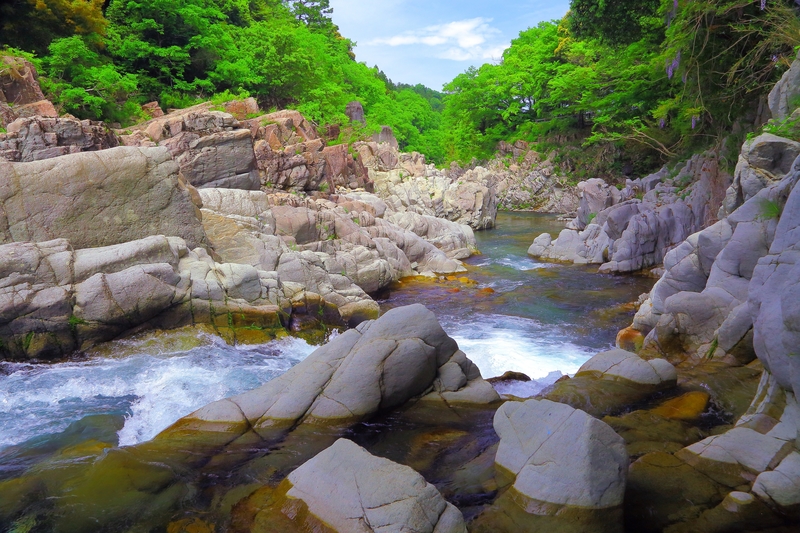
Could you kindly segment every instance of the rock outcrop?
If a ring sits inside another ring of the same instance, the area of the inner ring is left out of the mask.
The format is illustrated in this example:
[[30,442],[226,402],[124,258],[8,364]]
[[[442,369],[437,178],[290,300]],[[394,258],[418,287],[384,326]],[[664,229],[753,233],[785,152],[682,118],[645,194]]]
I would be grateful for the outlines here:
[[5,128],[17,119],[36,116],[47,117],[58,117],[57,113],[52,103],[46,99],[39,85],[37,72],[33,64],[22,58],[5,55],[1,55],[0,60],[0,127]]
[[667,528],[676,532],[759,529],[797,522],[800,505],[800,486],[797,473],[800,415],[796,395],[800,387],[797,357],[798,270],[797,266],[800,201],[800,157],[787,166],[786,157],[797,157],[795,142],[764,134],[744,144],[729,205],[732,210],[724,219],[696,234],[667,254],[664,273],[635,317],[632,329],[646,334],[641,353],[642,357],[665,356],[678,363],[686,376],[705,365],[764,369],[760,384],[750,407],[727,431],[721,431],[664,456],[657,453],[646,454],[632,465],[630,481],[635,494],[629,506],[635,510],[644,494],[658,494],[660,487],[677,487],[694,478],[706,487],[692,499],[692,506],[686,506],[684,494],[662,492],[663,500],[636,521],[652,524],[653,531]]
[[498,410],[493,422],[500,439],[495,461],[500,475],[509,478],[510,487],[477,520],[473,531],[622,531],[622,506],[628,467],[628,458],[622,438],[606,424],[581,411],[560,403],[543,400],[529,400],[525,402],[507,402]]
[[730,184],[729,178],[719,166],[719,161],[714,153],[695,156],[669,173],[665,170],[639,180],[629,180],[622,192],[596,179],[580,184],[581,202],[577,218],[569,223],[555,241],[547,233],[536,238],[528,253],[534,257],[587,264],[601,264],[600,272],[632,272],[660,265],[669,251],[689,236],[714,222],[725,190]]
[[434,486],[426,482],[422,476],[410,468],[373,455],[348,439],[339,439],[331,446],[291,473],[254,517],[251,531],[279,528],[287,533],[321,529],[343,533],[401,532],[438,533],[466,533],[466,527],[460,511],[445,500]]
[[459,351],[456,343],[444,332],[433,314],[420,304],[391,310],[376,321],[367,321],[337,337],[281,376],[250,392],[213,403],[187,416],[157,438],[171,438],[172,434],[190,432],[222,432],[230,435],[232,441],[252,431],[265,440],[280,438],[299,423],[328,423],[351,424],[383,410],[394,408],[414,397],[431,393],[452,403],[460,400],[489,403],[499,398],[492,388],[481,378],[474,365]]
[[602,416],[615,413],[627,406],[641,402],[656,393],[675,387],[677,380],[676,368],[664,359],[644,360],[635,354],[623,350],[617,349],[599,353],[583,364],[573,378],[559,381],[542,395],[547,399],[563,403],[584,411],[594,416]]
[[88,120],[80,120],[69,117],[54,118],[37,115],[29,118],[19,118],[8,125],[6,133],[0,135],[0,159],[16,162],[32,162],[82,152],[102,150],[119,146],[119,138],[102,123]]
[[187,185],[179,173],[179,168],[165,148],[145,148],[120,147],[112,149],[75,154],[28,163],[9,163],[0,160],[0,244],[15,242],[42,242],[64,237],[76,249],[105,246],[141,239],[153,235],[175,236],[184,239],[190,248],[206,245],[206,240],[199,216],[199,201],[193,188]]
[[151,327],[167,328],[193,324],[208,324],[223,329],[220,333],[233,338],[238,327],[272,331],[279,330],[292,312],[292,306],[276,273],[264,272],[248,265],[215,263],[201,247],[190,251],[182,239],[175,237],[153,236],[144,239],[106,247],[74,250],[69,241],[62,239],[37,244],[17,243],[0,246],[0,357],[14,359],[63,357],[77,350],[85,349],[138,328]]
[[[746,364],[756,358],[753,346],[753,320],[748,295],[756,266],[769,253],[784,211],[789,215],[784,225],[791,224],[792,211],[784,208],[800,176],[796,162],[792,172],[777,183],[759,191],[725,219],[694,235],[668,254],[665,263],[666,272],[656,284],[634,320],[634,328],[649,336],[644,345],[676,356],[684,354],[698,358],[707,357],[726,358]],[[788,228],[781,234],[792,234]]]
[[800,95],[800,52],[797,59],[792,64],[790,68],[772,90],[768,97],[769,106],[773,120],[782,121],[789,117],[794,110],[798,105],[797,100]]

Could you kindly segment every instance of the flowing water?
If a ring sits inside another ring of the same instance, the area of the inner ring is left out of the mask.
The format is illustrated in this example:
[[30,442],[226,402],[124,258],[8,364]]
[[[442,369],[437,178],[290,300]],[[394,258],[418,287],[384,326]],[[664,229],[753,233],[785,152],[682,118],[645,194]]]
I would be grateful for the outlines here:
[[495,230],[475,233],[482,254],[466,260],[469,270],[467,274],[431,281],[408,281],[399,285],[389,297],[381,302],[383,309],[420,302],[428,306],[436,315],[442,325],[487,378],[512,371],[523,372],[535,380],[525,385],[517,383],[507,385],[500,391],[526,396],[534,394],[563,374],[572,374],[591,356],[613,345],[617,331],[629,325],[633,315],[632,302],[652,287],[654,281],[646,277],[603,275],[597,273],[597,266],[581,266],[538,261],[529,257],[526,252],[534,237],[546,231],[556,236],[564,225],[551,215],[528,213],[499,213]]
[[[52,364],[0,363],[0,530],[24,531],[83,530],[72,522],[100,516],[112,531],[164,531],[164,524],[180,518],[209,520],[223,530],[249,507],[230,507],[259,486],[274,486],[293,469],[344,435],[372,452],[417,469],[470,518],[496,497],[493,457],[498,438],[491,427],[495,406],[460,407],[417,402],[348,428],[300,425],[279,444],[233,443],[205,466],[188,466],[205,444],[180,440],[172,444],[147,441],[181,417],[210,402],[248,390],[281,374],[306,357],[315,348],[300,339],[286,338],[257,346],[229,346],[213,335],[189,328],[170,332],[154,332],[103,345],[79,359]],[[545,230],[556,234],[562,227],[552,216],[529,214],[500,214],[497,229],[476,234],[482,254],[468,260],[469,273],[445,278],[404,280],[383,294],[382,309],[421,302],[434,311],[445,329],[488,378],[510,370],[525,372],[535,380],[497,384],[499,392],[529,397],[563,374],[574,373],[587,358],[613,344],[615,332],[630,323],[636,298],[651,287],[652,280],[638,277],[598,275],[595,268],[538,262],[525,254],[532,238]],[[17,510],[6,517],[14,523],[2,523],[7,506]],[[183,531],[174,523],[166,530]]]
[[[562,374],[572,373],[593,354],[612,345],[615,332],[629,322],[633,311],[623,306],[648,290],[653,280],[626,276],[599,276],[594,267],[542,263],[528,258],[526,251],[533,237],[546,230],[556,234],[562,227],[552,216],[532,214],[499,214],[498,229],[476,234],[483,254],[469,259],[469,280],[409,281],[399,284],[381,304],[384,309],[420,301],[434,311],[446,330],[488,378],[513,369],[527,374],[536,380],[526,385],[514,384],[506,392],[529,396]],[[212,401],[248,390],[281,374],[308,355],[315,348],[298,339],[283,339],[264,345],[231,347],[212,335],[183,332],[180,343],[168,332],[145,342],[138,340],[119,341],[82,360],[52,364],[0,363],[0,471],[16,468],[8,463],[9,454],[17,458],[19,449],[47,447],[87,428],[77,423],[85,417],[107,417],[98,421],[106,433],[114,429],[120,445],[132,445],[149,439],[179,418]]]

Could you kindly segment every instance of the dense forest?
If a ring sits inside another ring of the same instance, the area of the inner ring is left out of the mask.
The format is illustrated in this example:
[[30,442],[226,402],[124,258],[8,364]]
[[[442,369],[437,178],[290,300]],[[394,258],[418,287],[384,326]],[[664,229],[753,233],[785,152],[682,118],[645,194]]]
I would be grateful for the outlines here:
[[[344,108],[353,99],[363,103],[368,125],[354,132],[346,128],[343,136],[363,135],[390,124],[404,150],[418,150],[438,164],[488,159],[500,141],[530,140],[545,149],[566,143],[595,149],[575,152],[602,160],[606,170],[619,168],[623,161],[633,161],[641,172],[715,143],[731,131],[746,134],[757,121],[758,108],[770,87],[793,60],[800,41],[799,4],[793,0],[574,0],[564,20],[547,22],[521,32],[499,62],[469,69],[439,91],[393,82],[380,70],[356,61],[352,41],[341,35],[330,17],[329,0],[14,0],[0,4],[0,44],[7,54],[25,55],[38,66],[45,90],[64,113],[126,125],[147,118],[139,105],[157,99],[164,108],[184,107],[208,99],[219,101],[242,96],[254,96],[263,109],[295,107],[320,126],[345,123]],[[580,158],[573,166],[593,168]]]

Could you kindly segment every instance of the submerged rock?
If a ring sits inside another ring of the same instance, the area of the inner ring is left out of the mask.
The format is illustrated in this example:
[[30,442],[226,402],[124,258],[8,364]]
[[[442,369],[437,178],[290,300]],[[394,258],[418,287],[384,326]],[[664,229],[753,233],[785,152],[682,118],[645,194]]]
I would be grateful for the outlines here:
[[373,455],[348,439],[341,439],[290,474],[267,499],[265,494],[258,491],[239,507],[257,505],[259,509],[252,519],[249,531],[281,531],[287,533],[305,531],[310,529],[346,533],[398,532],[441,533],[466,533],[466,527],[460,511],[445,500],[434,486],[426,482],[422,476],[410,468]]

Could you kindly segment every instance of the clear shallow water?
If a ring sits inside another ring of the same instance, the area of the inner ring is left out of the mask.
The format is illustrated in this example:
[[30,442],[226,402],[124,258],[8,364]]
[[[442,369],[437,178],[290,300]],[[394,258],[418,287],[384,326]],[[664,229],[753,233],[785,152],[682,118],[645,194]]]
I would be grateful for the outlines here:
[[[40,436],[62,432],[71,424],[89,415],[124,415],[124,425],[118,432],[119,444],[125,446],[148,440],[177,420],[210,402],[252,389],[281,374],[306,357],[314,348],[301,339],[288,338],[259,346],[229,346],[220,339],[201,333],[200,345],[187,351],[161,352],[151,349],[146,353],[140,352],[133,341],[119,341],[113,344],[123,355],[116,357],[94,357],[85,361],[54,364],[40,364],[0,363],[0,449]],[[153,346],[150,342],[141,348]]]
[[458,341],[460,347],[479,367],[484,377],[496,377],[510,370],[525,373],[537,381],[518,385],[515,394],[529,396],[559,377],[558,372],[571,375],[591,356],[613,345],[617,331],[630,324],[633,314],[631,303],[652,287],[654,280],[644,277],[599,275],[596,266],[581,266],[542,262],[529,257],[526,252],[534,238],[545,231],[556,236],[565,226],[553,216],[531,213],[499,213],[496,229],[475,233],[482,254],[466,260],[470,272],[463,275],[472,280],[405,281],[381,303],[383,309],[419,302],[433,310],[446,331]]

